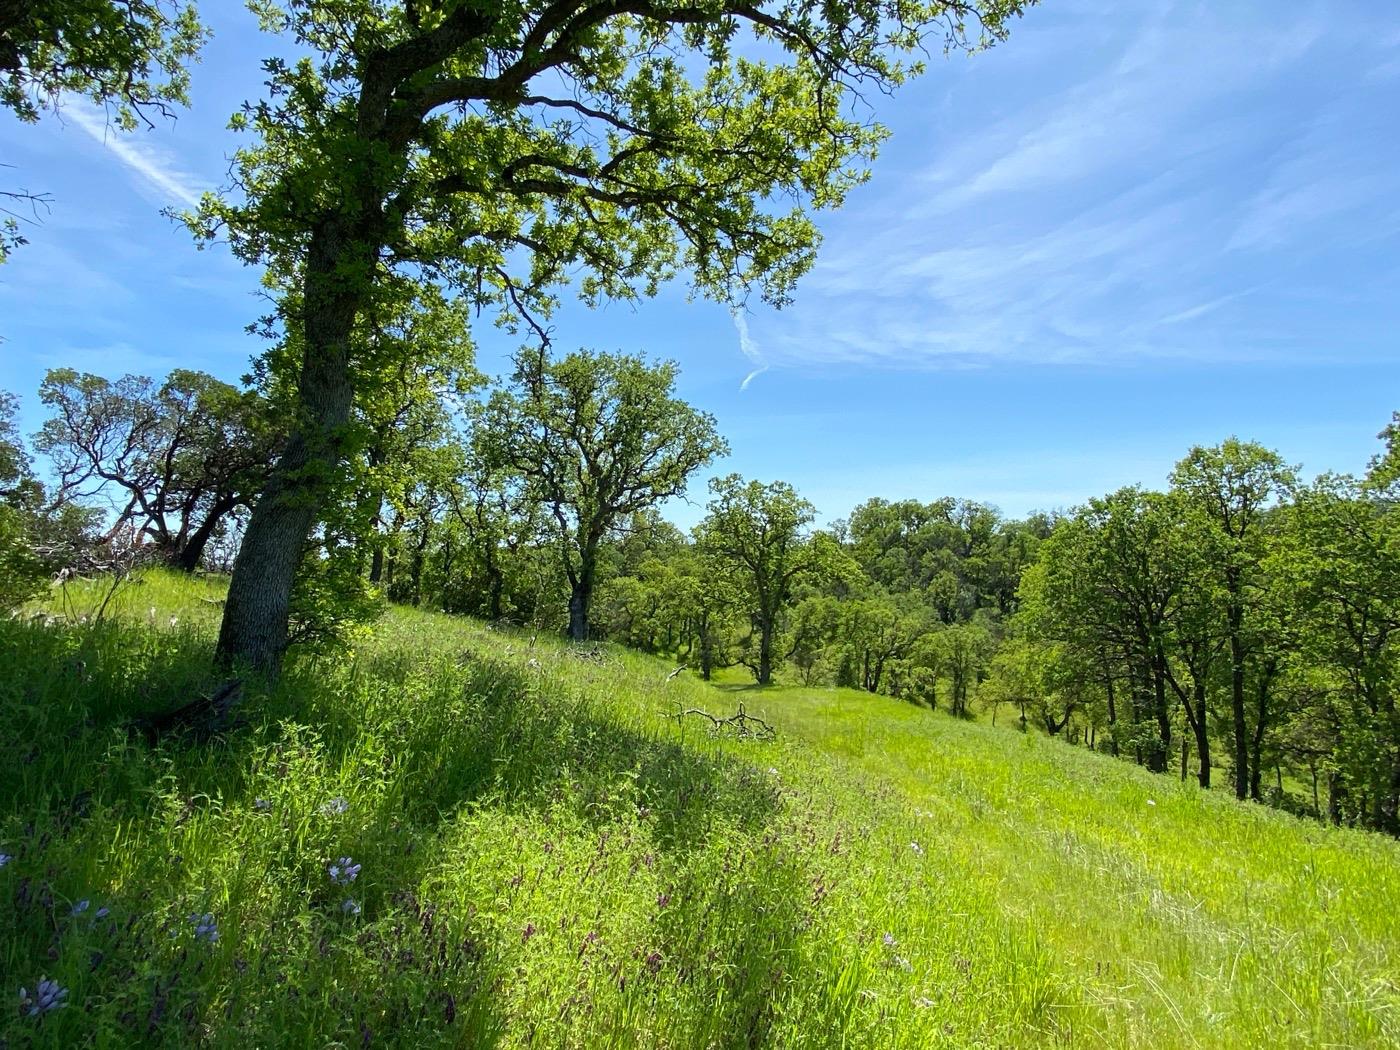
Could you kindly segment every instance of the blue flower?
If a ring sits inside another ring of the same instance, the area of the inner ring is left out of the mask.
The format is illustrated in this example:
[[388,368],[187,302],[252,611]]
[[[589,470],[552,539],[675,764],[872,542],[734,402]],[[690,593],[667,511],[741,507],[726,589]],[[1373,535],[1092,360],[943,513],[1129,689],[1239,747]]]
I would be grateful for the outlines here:
[[3,868],[9,864],[14,857],[8,853],[0,852],[0,868]]
[[332,799],[320,807],[320,812],[324,815],[341,815],[348,811],[349,805],[348,801],[343,797],[338,796]]
[[68,989],[62,987],[56,982],[42,977],[31,996],[26,988],[20,987],[19,994],[21,1008],[28,1016],[34,1017],[67,1006]]
[[90,907],[90,900],[86,899],[82,899],[71,906],[70,915],[77,916],[82,914]]
[[352,858],[347,856],[339,858],[335,863],[328,866],[328,872],[332,881],[338,885],[348,885],[355,881],[361,869],[361,865],[353,862]]
[[94,914],[94,918],[99,920],[107,917],[110,913],[109,907],[103,906],[98,908]]
[[266,798],[260,797],[255,797],[253,804],[254,810],[258,812],[270,812],[272,809],[272,802]]
[[341,905],[341,909],[343,913],[357,916],[361,914],[362,909],[360,904],[351,898],[346,898]]
[[202,914],[192,914],[189,919],[195,926],[195,939],[212,943],[218,940],[219,932],[213,915],[209,913]]

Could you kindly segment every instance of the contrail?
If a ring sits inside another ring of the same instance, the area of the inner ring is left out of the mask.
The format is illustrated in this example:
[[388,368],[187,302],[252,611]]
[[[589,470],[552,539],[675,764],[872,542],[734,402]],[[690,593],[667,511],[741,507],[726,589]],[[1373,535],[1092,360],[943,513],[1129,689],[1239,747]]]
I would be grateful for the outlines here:
[[111,128],[104,114],[92,106],[80,103],[67,107],[64,112],[81,130],[95,141],[111,150],[119,161],[136,177],[138,185],[160,204],[168,204],[172,199],[187,208],[198,207],[203,186],[171,161],[167,152],[151,143],[127,137]]
[[747,389],[754,378],[768,370],[769,366],[764,359],[762,354],[755,345],[749,333],[746,317],[740,308],[734,308],[731,313],[739,338],[741,352],[756,366],[742,381],[739,388],[741,392]]

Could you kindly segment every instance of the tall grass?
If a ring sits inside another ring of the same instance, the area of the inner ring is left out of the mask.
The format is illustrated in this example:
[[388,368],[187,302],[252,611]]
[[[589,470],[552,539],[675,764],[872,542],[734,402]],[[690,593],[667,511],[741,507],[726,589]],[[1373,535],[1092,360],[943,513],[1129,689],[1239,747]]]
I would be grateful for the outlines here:
[[[0,1013],[0,1039],[10,1046],[547,1046],[552,1047],[1389,1046],[1400,1040],[1400,851],[1394,842],[1239,804],[1037,737],[958,722],[863,693],[782,688],[736,694],[667,675],[667,665],[617,649],[588,652],[443,616],[394,609],[359,652],[295,664],[276,688],[249,687],[239,726],[211,742],[148,740],[135,724],[206,690],[219,586],[155,574],[114,598],[102,622],[73,622],[101,596],[74,591],[65,617],[0,622],[0,853],[0,985],[12,1005]],[[736,695],[780,728],[777,742],[728,740],[668,715],[679,705],[731,712]],[[67,991],[66,1006],[29,1017],[17,996],[47,977]],[[361,866],[355,880],[339,885],[328,870],[344,856]]]

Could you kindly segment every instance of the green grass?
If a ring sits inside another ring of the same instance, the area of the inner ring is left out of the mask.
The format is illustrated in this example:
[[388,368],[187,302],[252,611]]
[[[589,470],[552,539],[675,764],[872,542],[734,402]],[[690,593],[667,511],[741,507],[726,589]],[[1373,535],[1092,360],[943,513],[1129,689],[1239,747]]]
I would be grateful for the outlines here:
[[[1400,845],[1241,804],[1036,735],[955,720],[865,693],[788,687],[738,692],[665,676],[671,665],[613,648],[590,660],[551,640],[500,634],[460,619],[394,609],[359,652],[293,665],[275,691],[249,690],[241,727],[212,743],[147,742],[129,723],[205,689],[219,586],[156,574],[117,597],[104,623],[0,622],[0,850],[14,857],[0,873],[0,1046],[76,1046],[1017,1047],[1027,1046],[1216,1047],[1393,1046],[1400,1042]],[[737,697],[780,729],[776,742],[726,740],[666,717],[676,702],[729,713]],[[15,994],[43,976],[69,989],[67,1008],[24,1017]],[[351,887],[334,886],[326,867],[343,855],[363,865]],[[191,915],[213,915],[219,938],[199,939]],[[83,592],[69,602],[76,615],[97,603]]]

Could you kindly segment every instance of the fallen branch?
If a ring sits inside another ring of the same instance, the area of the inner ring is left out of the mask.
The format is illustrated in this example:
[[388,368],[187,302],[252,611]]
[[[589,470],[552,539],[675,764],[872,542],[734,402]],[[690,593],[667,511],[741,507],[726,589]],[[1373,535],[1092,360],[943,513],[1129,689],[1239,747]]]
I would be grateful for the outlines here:
[[679,721],[687,715],[696,715],[708,720],[711,724],[711,731],[718,733],[727,728],[733,730],[739,739],[751,739],[770,740],[776,738],[776,729],[768,722],[758,717],[747,714],[745,706],[741,700],[736,714],[728,717],[721,717],[699,708],[681,709],[673,716]]
[[197,736],[208,736],[231,728],[233,711],[242,699],[242,683],[237,679],[231,679],[221,685],[209,696],[201,696],[175,709],[143,720],[139,726],[151,742],[173,732],[193,731]]

